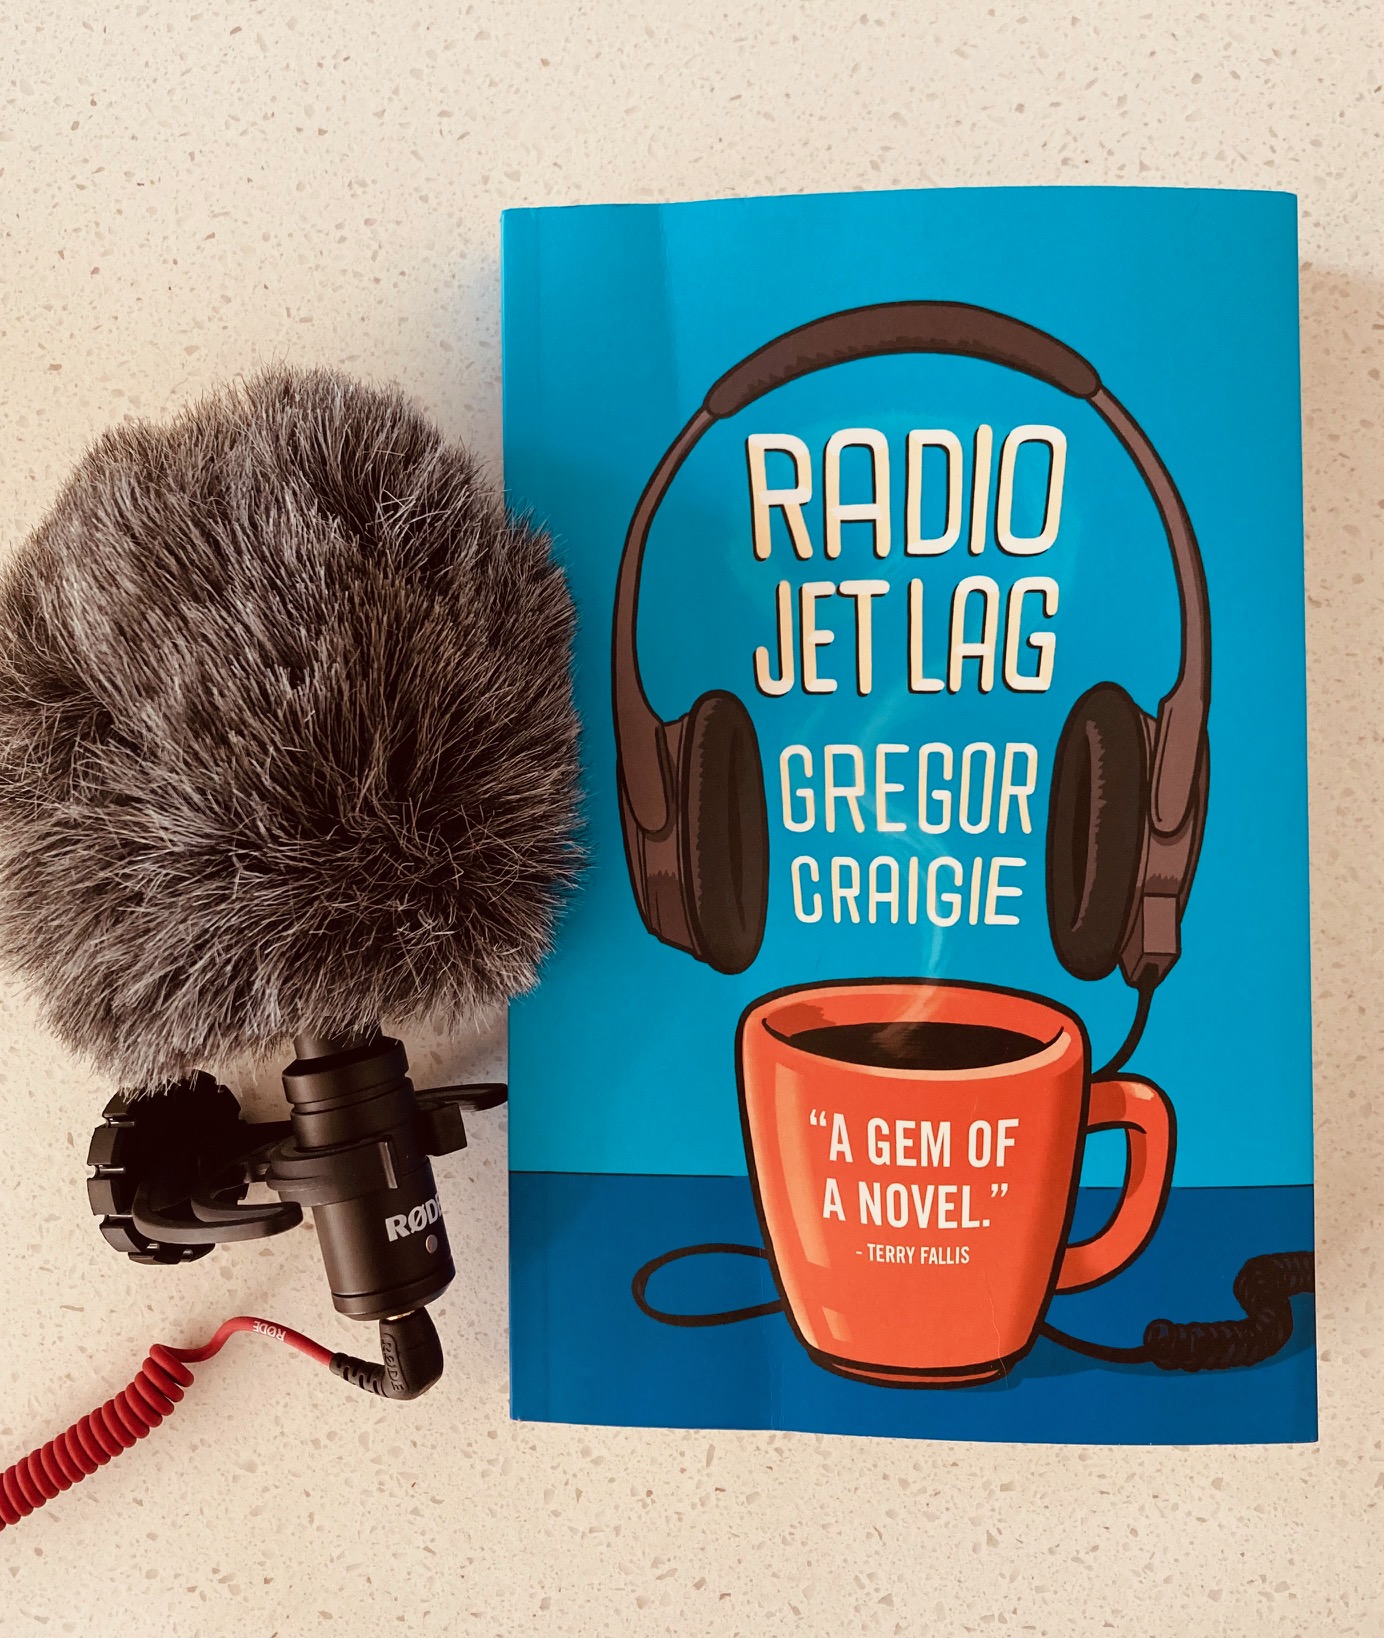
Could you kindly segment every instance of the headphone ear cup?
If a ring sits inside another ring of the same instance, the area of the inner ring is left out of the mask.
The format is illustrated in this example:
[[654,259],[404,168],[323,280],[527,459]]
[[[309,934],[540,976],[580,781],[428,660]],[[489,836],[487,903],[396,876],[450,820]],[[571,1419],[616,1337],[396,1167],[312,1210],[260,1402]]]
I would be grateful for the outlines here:
[[756,733],[746,708],[738,697],[722,690],[703,694],[688,714],[682,737],[683,848],[682,872],[688,923],[695,955],[721,973],[739,973],[753,961],[761,945],[767,912],[769,843],[765,792]]
[[1062,730],[1055,757],[1047,830],[1047,896],[1051,939],[1058,958],[1070,973],[1086,981],[1109,975],[1119,961],[1141,879],[1150,815],[1150,723],[1123,687],[1102,682],[1077,699]]

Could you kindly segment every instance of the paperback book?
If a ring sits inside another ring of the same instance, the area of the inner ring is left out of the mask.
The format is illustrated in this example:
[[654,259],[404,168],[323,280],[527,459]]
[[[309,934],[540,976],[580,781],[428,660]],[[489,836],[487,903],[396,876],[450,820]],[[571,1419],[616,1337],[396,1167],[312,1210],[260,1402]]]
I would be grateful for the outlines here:
[[1310,1022],[1296,213],[1288,194],[1186,190],[1041,188],[900,192],[512,211],[503,220],[505,466],[509,502],[551,531],[579,610],[575,687],[584,725],[586,870],[539,988],[511,1012],[512,1414],[538,1420],[1027,1441],[1248,1442],[1315,1438]]

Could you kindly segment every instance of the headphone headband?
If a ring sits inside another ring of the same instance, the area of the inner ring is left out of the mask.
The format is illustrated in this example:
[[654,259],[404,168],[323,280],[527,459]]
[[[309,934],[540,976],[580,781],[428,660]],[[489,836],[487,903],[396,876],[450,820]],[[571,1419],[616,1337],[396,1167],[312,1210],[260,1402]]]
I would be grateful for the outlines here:
[[721,377],[706,394],[703,406],[714,419],[730,417],[767,392],[820,369],[864,358],[907,353],[929,353],[970,357],[1012,368],[1043,381],[1076,398],[1091,399],[1100,388],[1099,376],[1087,361],[1056,338],[1015,318],[973,305],[949,302],[899,301],[833,313],[786,332],[755,351]]
[[1106,389],[1089,361],[1049,334],[1013,317],[971,304],[937,301],[903,301],[870,305],[826,315],[774,338],[721,376],[656,466],[631,517],[617,583],[613,635],[614,713],[630,804],[640,824],[655,832],[668,822],[659,735],[663,724],[647,700],[638,671],[636,621],[643,556],[654,515],[683,462],[708,429],[778,387],[818,370],[871,357],[905,353],[931,353],[970,357],[1020,371],[1092,405],[1127,450],[1157,507],[1169,544],[1179,596],[1182,636],[1181,662],[1176,682],[1158,706],[1153,757],[1152,808],[1155,829],[1167,835],[1178,830],[1190,811],[1210,698],[1210,616],[1204,571],[1190,519],[1172,478],[1138,423]]

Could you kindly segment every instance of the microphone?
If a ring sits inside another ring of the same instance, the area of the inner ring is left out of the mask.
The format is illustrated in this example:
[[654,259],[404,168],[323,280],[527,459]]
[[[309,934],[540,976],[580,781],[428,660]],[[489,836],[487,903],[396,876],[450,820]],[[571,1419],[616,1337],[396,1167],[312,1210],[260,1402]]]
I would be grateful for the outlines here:
[[[571,601],[544,534],[506,511],[471,460],[397,391],[366,386],[335,372],[275,367],[207,397],[168,423],[126,422],[87,451],[48,514],[0,575],[0,957],[28,982],[51,1030],[122,1085],[92,1140],[90,1198],[112,1243],[145,1263],[189,1261],[220,1241],[278,1233],[312,1210],[336,1309],[383,1325],[384,1367],[335,1355],[337,1375],[402,1398],[442,1367],[425,1309],[455,1273],[429,1158],[465,1143],[462,1112],[503,1101],[504,1087],[413,1090],[402,1043],[382,1030],[425,1017],[455,1026],[531,987],[577,868],[577,732],[570,687]],[[249,1123],[207,1066],[289,1050],[286,1121]],[[251,1183],[265,1183],[278,1199],[246,1202]]]
[[274,369],[198,403],[169,424],[127,423],[99,439],[0,579],[0,954],[30,982],[56,1035],[127,1085],[159,1086],[228,1058],[266,1055],[299,1032],[346,1040],[426,1013],[455,1024],[530,987],[575,863],[576,731],[569,684],[572,605],[544,537],[502,511],[464,450],[448,443],[400,394],[359,385],[334,372]]

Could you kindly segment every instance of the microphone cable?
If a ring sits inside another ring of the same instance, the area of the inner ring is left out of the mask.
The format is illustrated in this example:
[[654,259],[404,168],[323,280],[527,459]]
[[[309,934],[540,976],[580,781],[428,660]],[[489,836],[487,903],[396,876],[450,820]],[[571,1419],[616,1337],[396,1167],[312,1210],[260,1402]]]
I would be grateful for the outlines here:
[[202,1363],[217,1355],[232,1335],[247,1331],[283,1343],[357,1387],[389,1399],[413,1399],[422,1393],[442,1375],[442,1356],[438,1337],[425,1307],[380,1322],[383,1365],[330,1350],[296,1330],[253,1316],[241,1315],[225,1320],[209,1341],[197,1348],[176,1348],[154,1343],[138,1374],[126,1388],[61,1433],[0,1473],[0,1529],[9,1528],[131,1447],[172,1414],[195,1378],[187,1366]]

